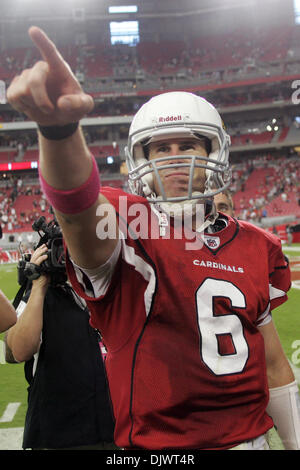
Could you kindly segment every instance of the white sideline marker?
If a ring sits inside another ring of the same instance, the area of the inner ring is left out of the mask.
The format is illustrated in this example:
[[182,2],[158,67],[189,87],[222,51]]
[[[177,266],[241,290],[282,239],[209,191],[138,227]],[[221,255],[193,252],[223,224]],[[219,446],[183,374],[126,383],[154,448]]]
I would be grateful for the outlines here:
[[21,403],[17,402],[15,403],[9,403],[4,411],[2,416],[0,419],[0,423],[3,423],[10,422],[13,420],[16,413]]
[[22,447],[23,433],[24,429],[21,427],[17,428],[0,429],[0,451],[3,450],[23,450]]

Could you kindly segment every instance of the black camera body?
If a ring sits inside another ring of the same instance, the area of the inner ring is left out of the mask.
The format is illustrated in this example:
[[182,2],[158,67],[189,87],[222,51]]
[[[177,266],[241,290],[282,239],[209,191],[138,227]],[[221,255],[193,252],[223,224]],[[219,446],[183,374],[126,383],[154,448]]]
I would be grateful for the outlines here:
[[42,262],[40,266],[30,262],[31,256],[29,253],[23,254],[18,264],[18,283],[22,285],[29,280],[30,281],[38,278],[42,274],[46,274],[50,276],[50,282],[52,285],[61,284],[67,281],[62,232],[56,220],[55,219],[48,223],[46,221],[45,217],[42,216],[33,223],[32,227],[34,231],[38,232],[40,239],[38,243],[34,248],[35,249],[44,244],[47,246],[48,250],[47,252],[48,258]]

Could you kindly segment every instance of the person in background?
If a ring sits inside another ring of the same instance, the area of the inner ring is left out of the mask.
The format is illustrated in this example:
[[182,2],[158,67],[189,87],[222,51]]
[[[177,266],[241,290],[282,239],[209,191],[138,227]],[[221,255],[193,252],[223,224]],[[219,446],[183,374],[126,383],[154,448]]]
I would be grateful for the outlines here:
[[[23,443],[23,449],[116,449],[113,436],[114,425],[104,365],[101,352],[99,335],[89,324],[89,313],[83,300],[78,297],[68,283],[62,279],[53,285],[49,275],[41,274],[27,286],[23,298],[17,307],[18,317],[17,323],[9,329],[5,338],[6,362],[25,362],[25,376],[28,383],[28,407],[25,420]],[[47,247],[44,243],[35,250],[30,259],[31,264],[38,267],[48,258]],[[53,277],[59,278],[57,273]]]
[[288,224],[289,225],[286,225],[287,242],[287,245],[290,246],[292,245],[293,239],[293,227]]
[[218,193],[214,196],[214,201],[216,208],[217,211],[228,215],[232,217],[234,217],[234,206],[233,199],[229,190],[227,189],[222,192]]

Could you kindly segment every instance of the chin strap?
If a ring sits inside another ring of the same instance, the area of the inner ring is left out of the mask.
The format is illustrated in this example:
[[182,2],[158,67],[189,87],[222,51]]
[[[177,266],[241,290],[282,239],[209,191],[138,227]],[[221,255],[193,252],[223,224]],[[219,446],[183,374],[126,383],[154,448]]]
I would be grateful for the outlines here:
[[[169,218],[172,217],[175,219],[179,217],[182,221],[182,216],[188,217],[190,221],[193,216],[196,216],[196,223],[199,213],[201,212],[200,217],[202,223],[196,228],[196,232],[200,233],[205,231],[210,226],[214,224],[218,216],[215,205],[211,199],[206,200],[204,203],[194,199],[195,200],[187,200],[176,203],[160,202],[162,203],[151,204],[151,208],[157,216],[160,230],[160,236],[166,236],[166,229],[169,224]],[[204,223],[202,215],[203,205],[205,209],[204,214]],[[201,211],[198,208],[201,207]]]
[[206,217],[204,222],[201,226],[196,228],[196,231],[199,233],[204,233],[209,227],[214,225],[218,217],[218,213],[216,211],[215,206],[216,205],[212,204],[212,212],[207,216]]

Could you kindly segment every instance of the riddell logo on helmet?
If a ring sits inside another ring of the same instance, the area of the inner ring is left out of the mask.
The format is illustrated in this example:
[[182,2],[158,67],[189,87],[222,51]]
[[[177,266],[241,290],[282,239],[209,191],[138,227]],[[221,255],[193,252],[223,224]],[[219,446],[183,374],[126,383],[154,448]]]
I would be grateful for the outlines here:
[[167,116],[166,118],[162,117],[159,117],[159,123],[165,122],[169,122],[178,121],[182,120],[182,116],[180,115],[176,116]]

